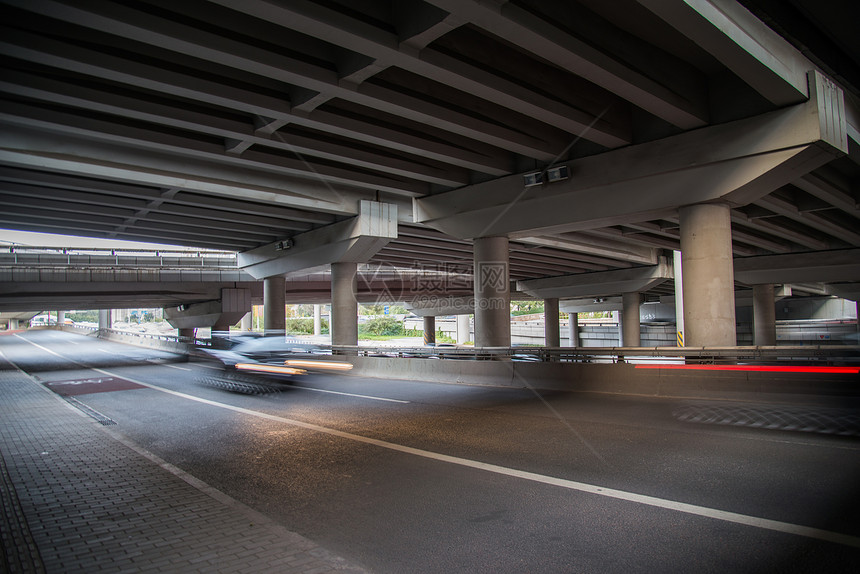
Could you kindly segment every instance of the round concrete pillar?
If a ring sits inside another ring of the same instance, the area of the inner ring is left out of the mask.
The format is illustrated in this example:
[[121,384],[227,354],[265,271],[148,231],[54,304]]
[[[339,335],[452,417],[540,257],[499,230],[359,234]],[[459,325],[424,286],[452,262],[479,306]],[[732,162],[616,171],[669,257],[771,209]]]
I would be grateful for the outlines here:
[[679,208],[683,276],[683,293],[685,346],[736,346],[736,331],[730,207],[724,204],[702,204]]
[[263,318],[264,334],[269,335],[285,334],[285,279],[282,275],[264,278],[264,303]]
[[754,345],[759,346],[771,346],[776,345],[776,338],[774,284],[760,284],[753,286],[753,333]]
[[456,326],[457,330],[456,339],[457,344],[463,344],[469,341],[471,333],[470,316],[466,314],[456,315]]
[[357,264],[345,262],[331,263],[331,279],[332,303],[330,321],[330,329],[332,345],[339,345],[354,346],[358,344],[358,304],[356,299],[357,285]]
[[560,347],[560,331],[559,308],[559,300],[556,298],[549,298],[544,301],[545,344],[545,347]]
[[622,346],[627,347],[639,347],[641,344],[641,336],[640,313],[641,295],[637,292],[622,293],[622,317],[621,321],[622,337]]
[[569,315],[569,347],[581,347],[581,341],[579,335],[578,313],[572,312]]
[[57,326],[61,328],[65,323],[65,311],[58,311],[57,314]]
[[511,347],[510,303],[509,254],[509,241],[507,237],[487,237],[474,240],[474,282],[475,304],[475,347]]
[[423,319],[424,334],[423,337],[424,345],[435,345],[436,339],[436,335],[435,316],[424,316]]
[[320,336],[322,331],[321,312],[321,305],[317,304],[313,305],[314,315],[314,336]]

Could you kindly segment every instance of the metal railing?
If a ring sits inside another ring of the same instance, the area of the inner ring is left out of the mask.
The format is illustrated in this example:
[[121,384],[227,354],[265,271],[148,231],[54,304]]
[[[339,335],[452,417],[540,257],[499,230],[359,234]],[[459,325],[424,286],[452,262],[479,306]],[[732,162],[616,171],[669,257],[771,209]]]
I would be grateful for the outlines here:
[[804,346],[693,347],[588,347],[566,348],[522,347],[507,348],[503,347],[466,348],[462,347],[419,347],[409,348],[342,346],[331,347],[333,353],[352,356],[416,358],[463,360],[502,360],[536,362],[600,363],[657,363],[734,364],[742,363],[759,364],[800,364],[830,365],[860,364],[860,346],[823,345],[819,346]]
[[236,253],[219,251],[201,251],[137,249],[77,248],[33,247],[13,246],[8,248],[8,252],[0,252],[0,266],[38,268],[52,268],[73,267],[77,269],[113,267],[129,268],[208,269],[225,269],[236,270]]
[[[476,348],[451,346],[403,347],[332,346],[317,345],[319,349],[336,355],[365,357],[497,361],[577,363],[660,363],[730,365],[741,364],[777,365],[781,364],[842,365],[860,365],[860,345],[753,346],[733,347],[604,347],[553,348],[539,347],[484,347]],[[218,337],[209,339],[92,328],[100,336],[110,334],[142,340],[158,340],[169,343],[185,344],[194,347],[217,347],[221,341]]]

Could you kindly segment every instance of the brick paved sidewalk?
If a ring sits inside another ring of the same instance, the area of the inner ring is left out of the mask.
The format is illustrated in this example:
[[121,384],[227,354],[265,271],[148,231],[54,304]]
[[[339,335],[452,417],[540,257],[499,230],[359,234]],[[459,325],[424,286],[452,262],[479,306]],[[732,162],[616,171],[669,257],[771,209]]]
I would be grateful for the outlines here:
[[298,535],[289,531],[259,513],[129,443],[119,435],[86,416],[0,358],[0,499],[2,503],[0,572],[215,572],[219,573],[258,572],[294,574],[351,573],[365,572]]

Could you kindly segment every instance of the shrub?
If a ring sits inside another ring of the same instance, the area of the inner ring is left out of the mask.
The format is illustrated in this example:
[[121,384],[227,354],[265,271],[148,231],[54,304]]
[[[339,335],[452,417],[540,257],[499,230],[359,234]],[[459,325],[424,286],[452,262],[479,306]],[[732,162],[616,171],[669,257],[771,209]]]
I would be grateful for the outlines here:
[[359,333],[364,334],[382,336],[401,336],[405,334],[404,328],[402,322],[393,317],[377,317],[359,325]]
[[[288,318],[285,322],[285,328],[288,334],[294,335],[297,334],[314,334],[314,318]],[[329,328],[328,321],[322,318],[322,333],[328,333]]]

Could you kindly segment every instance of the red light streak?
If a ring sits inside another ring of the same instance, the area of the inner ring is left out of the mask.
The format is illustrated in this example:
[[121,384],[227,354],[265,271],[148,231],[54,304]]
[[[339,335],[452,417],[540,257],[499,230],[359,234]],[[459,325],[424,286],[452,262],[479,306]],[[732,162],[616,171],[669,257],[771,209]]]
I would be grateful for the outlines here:
[[704,364],[700,365],[694,364],[637,364],[634,368],[641,369],[663,369],[686,370],[727,371],[768,372],[793,373],[845,374],[855,374],[860,373],[860,367],[811,366],[777,366],[755,365],[718,365]]

